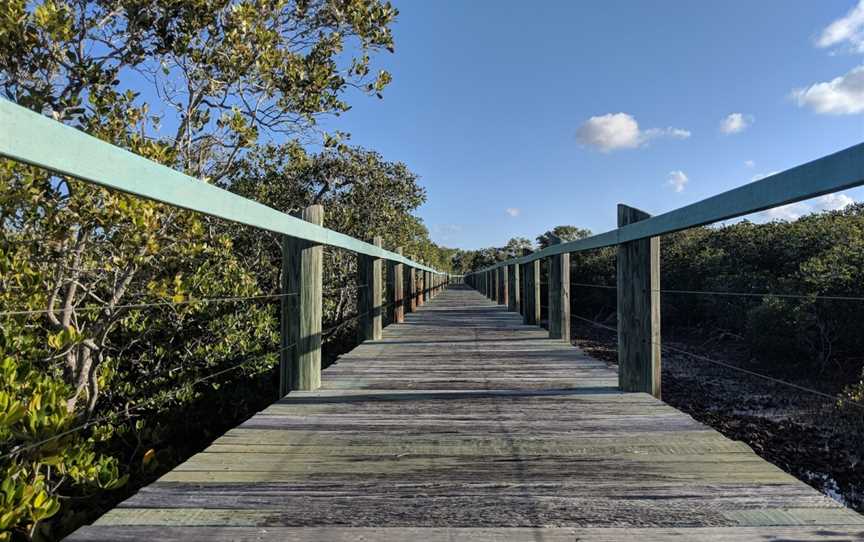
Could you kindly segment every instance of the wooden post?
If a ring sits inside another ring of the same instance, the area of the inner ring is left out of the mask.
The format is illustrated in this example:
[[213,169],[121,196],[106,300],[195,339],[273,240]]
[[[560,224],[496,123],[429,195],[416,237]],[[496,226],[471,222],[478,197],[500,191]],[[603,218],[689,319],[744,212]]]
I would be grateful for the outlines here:
[[[320,387],[321,359],[321,339],[323,260],[323,246],[283,235],[282,240],[282,290],[285,295],[282,299],[280,367],[280,397],[292,390],[312,391]],[[302,220],[323,226],[324,210],[320,204],[306,207],[301,215]]]
[[568,252],[563,254],[553,255],[549,259],[549,337],[555,339],[570,340],[570,256]]
[[542,303],[541,298],[541,271],[540,267],[541,261],[538,259],[532,262],[532,273],[533,283],[532,285],[534,302],[532,320],[537,325],[541,325],[541,307]]
[[[646,392],[660,399],[661,391],[660,279],[660,248],[658,236],[620,244],[618,248],[617,265],[617,299],[619,386],[623,391]],[[620,227],[649,218],[649,214],[631,207],[618,204],[618,226]]]
[[499,269],[499,287],[498,304],[509,306],[508,286],[509,280],[508,272],[509,266],[503,264]]
[[[366,284],[366,288],[360,288],[358,297],[359,329],[360,340],[380,340],[382,336],[382,264],[381,259],[365,255],[358,254],[358,284]],[[373,243],[378,247],[382,246],[382,237],[375,237]]]
[[[397,262],[392,264],[393,280],[393,323],[404,323],[404,315],[405,311],[404,300],[404,291],[405,289],[403,273],[403,264]],[[398,247],[394,250],[398,255],[403,255],[403,247]]]
[[417,284],[416,269],[413,267],[409,267],[408,288],[408,301],[409,305],[408,308],[409,312],[415,312],[417,308]]
[[508,279],[507,285],[508,296],[508,310],[512,312],[519,312],[519,293],[518,289],[519,279],[519,272],[518,267],[514,264],[508,265],[507,273]]
[[491,271],[492,277],[492,300],[497,304],[499,301],[499,291],[500,287],[499,285],[500,277],[499,268],[496,268]]
[[419,309],[423,304],[423,283],[424,271],[418,269],[417,273],[416,300],[416,305]]
[[424,304],[430,300],[431,280],[431,273],[427,271],[423,271],[423,298]]
[[524,324],[531,324],[530,315],[534,313],[531,309],[534,303],[533,296],[533,292],[531,275],[531,271],[533,267],[531,263],[519,264],[522,272],[524,294],[523,299],[523,310],[522,315]]

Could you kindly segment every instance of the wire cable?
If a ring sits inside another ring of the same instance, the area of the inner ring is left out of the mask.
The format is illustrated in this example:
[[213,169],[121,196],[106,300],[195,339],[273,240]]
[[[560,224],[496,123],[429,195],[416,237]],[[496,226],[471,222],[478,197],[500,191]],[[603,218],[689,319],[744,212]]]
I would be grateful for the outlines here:
[[[162,307],[180,305],[187,305],[197,303],[211,303],[236,302],[250,300],[273,299],[300,295],[297,293],[286,293],[282,294],[278,294],[251,296],[199,298],[191,298],[183,301],[173,302],[133,303],[117,305],[112,308],[112,310],[123,309],[133,309],[153,307]],[[22,310],[0,311],[0,316],[33,315],[47,314],[53,312],[58,312],[63,309],[58,309],[54,311],[46,309],[40,309],[36,310]],[[77,312],[96,312],[106,310],[106,307],[79,307],[74,309]]]
[[[653,289],[650,291],[668,294],[710,295],[740,297],[767,297],[801,299],[831,300],[838,301],[864,301],[864,296],[836,295],[805,294],[789,293],[755,292],[735,292],[725,291],[703,290],[669,289]],[[617,286],[585,283],[571,282],[571,285],[583,287],[604,289],[617,290]]]
[[[778,384],[787,386],[795,389],[813,394],[837,402],[837,397],[831,395],[817,390],[759,373],[724,362],[710,358],[662,343],[651,341],[653,345],[658,346],[667,351],[689,356],[695,359],[716,365],[745,374]],[[575,315],[570,316],[602,329],[617,332],[617,329],[586,318]],[[846,402],[864,410],[864,404],[853,401]]]
[[0,455],[0,460],[9,458],[39,447],[46,443],[54,441],[92,426],[111,419],[117,416],[124,415],[128,417],[130,413],[140,410],[149,406],[157,399],[164,400],[172,398],[179,393],[190,389],[204,382],[238,369],[255,361],[259,361],[268,355],[279,354],[296,346],[297,342],[276,351],[252,357],[240,363],[197,379],[158,398],[152,398],[136,405],[101,416],[37,442],[15,448],[6,454]]

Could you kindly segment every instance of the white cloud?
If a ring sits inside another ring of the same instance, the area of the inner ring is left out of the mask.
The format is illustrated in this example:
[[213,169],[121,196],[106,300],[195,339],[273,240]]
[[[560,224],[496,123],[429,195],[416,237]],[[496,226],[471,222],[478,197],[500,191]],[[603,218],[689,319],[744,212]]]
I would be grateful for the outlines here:
[[675,192],[682,192],[689,181],[689,179],[684,172],[679,170],[675,170],[670,172],[668,177],[667,184],[673,187]]
[[755,161],[751,160],[746,160],[744,163],[745,166],[749,168],[751,168],[755,167]]
[[803,216],[809,214],[825,211],[841,210],[855,203],[852,198],[844,194],[833,193],[824,195],[812,200],[789,204],[767,210],[757,215],[757,221],[765,220],[769,221],[774,220],[794,221]]
[[824,29],[816,41],[816,45],[821,48],[825,48],[840,45],[848,45],[853,52],[864,53],[864,0],[859,0],[859,3],[854,7],[843,17],[834,21]]
[[856,114],[864,112],[864,65],[860,65],[844,75],[825,82],[816,83],[806,88],[793,90],[792,97],[800,107],[808,106],[817,113],[841,115],[846,114]]
[[720,131],[725,134],[733,134],[742,132],[755,122],[755,118],[751,115],[747,115],[740,113],[731,113],[722,120],[720,126]]
[[432,229],[434,237],[440,241],[451,241],[460,236],[458,234],[462,232],[463,228],[461,224],[448,224],[443,224],[434,225]]
[[656,138],[667,137],[677,139],[685,139],[690,137],[691,133],[683,129],[670,127],[666,128],[653,128],[646,130],[641,130],[635,118],[628,114],[620,112],[597,116],[593,116],[582,124],[577,130],[576,137],[580,144],[597,148],[603,152],[608,152],[618,149],[637,148]]
[[521,213],[521,209],[517,208],[507,208],[506,210],[505,208],[505,213],[511,217],[516,217],[520,215]]

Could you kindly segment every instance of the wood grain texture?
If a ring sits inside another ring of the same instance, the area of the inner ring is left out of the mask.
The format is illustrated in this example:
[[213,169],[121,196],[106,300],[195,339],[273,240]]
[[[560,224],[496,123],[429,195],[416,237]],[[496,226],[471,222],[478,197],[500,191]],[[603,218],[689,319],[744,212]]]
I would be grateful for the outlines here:
[[[393,323],[403,323],[405,314],[405,293],[404,264],[400,263],[392,263],[393,283]],[[397,247],[394,252],[401,255],[403,252],[403,247]]]
[[324,371],[321,390],[293,392],[219,438],[208,447],[70,538],[75,541],[231,540],[366,541],[528,541],[621,540],[738,542],[752,540],[855,540],[864,537],[864,519],[755,455],[747,445],[729,439],[647,394],[619,392],[616,372],[562,341],[549,339],[544,329],[522,324],[522,318],[465,286],[451,286],[400,324],[388,325],[381,340],[365,342]]
[[[289,390],[315,390],[320,386],[323,285],[323,246],[286,236],[283,240],[283,290],[291,295],[284,297],[282,351],[291,354],[285,360],[289,362],[288,370],[280,370],[280,395],[284,395]],[[301,216],[303,220],[320,225],[324,223],[324,209],[320,204],[305,208]]]
[[[654,237],[625,243],[618,246],[617,265],[617,307],[619,381],[622,391],[650,393],[659,399],[661,395],[660,275],[660,255],[659,238]],[[646,219],[651,216],[640,210],[624,205],[618,205],[618,225],[622,226]]]
[[408,303],[407,308],[409,312],[415,312],[417,308],[417,279],[415,267],[409,267],[408,278]]
[[[358,333],[360,341],[371,340],[378,340],[382,337],[383,324],[382,301],[382,260],[358,253],[357,258],[358,309],[359,317]],[[375,237],[372,243],[378,246],[382,245],[382,237]]]
[[519,301],[519,278],[518,267],[514,265],[511,265],[506,268],[506,274],[508,279],[507,284],[507,297],[508,301],[507,305],[510,312],[520,312]]
[[549,337],[555,339],[561,339],[569,342],[570,338],[570,257],[568,253],[553,256],[549,258],[549,286],[548,290],[549,300]]

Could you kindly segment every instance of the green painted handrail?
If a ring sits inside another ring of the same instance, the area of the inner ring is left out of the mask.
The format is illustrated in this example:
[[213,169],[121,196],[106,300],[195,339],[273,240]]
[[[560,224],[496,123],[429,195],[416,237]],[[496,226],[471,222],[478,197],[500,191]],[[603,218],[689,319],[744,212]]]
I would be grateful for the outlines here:
[[469,274],[482,273],[505,265],[522,264],[554,255],[595,249],[670,233],[734,218],[857,186],[864,185],[864,142],[832,154],[700,201],[623,227],[586,238],[550,246],[527,255],[504,261]]
[[361,254],[405,264],[418,269],[438,274],[442,273],[403,256],[349,236],[305,221],[194,178],[91,136],[81,131],[0,98],[0,156],[141,197],[216,217],[320,244],[341,248]]

